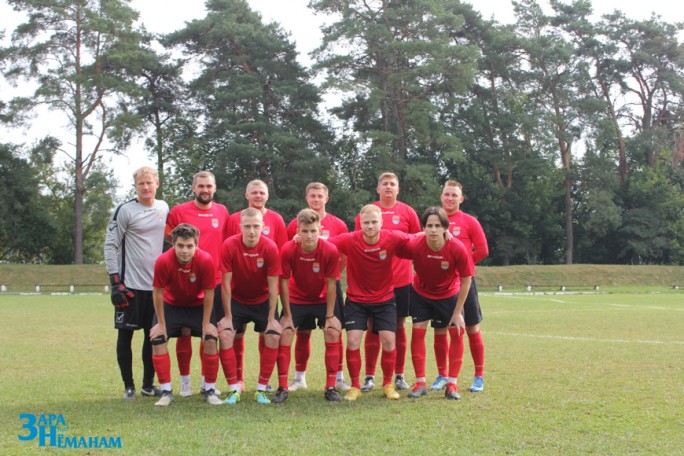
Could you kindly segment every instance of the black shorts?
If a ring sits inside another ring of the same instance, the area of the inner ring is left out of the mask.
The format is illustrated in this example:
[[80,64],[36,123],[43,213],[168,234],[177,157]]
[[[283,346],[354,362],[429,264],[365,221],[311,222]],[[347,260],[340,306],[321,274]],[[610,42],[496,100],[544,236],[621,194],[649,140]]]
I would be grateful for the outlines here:
[[[304,328],[309,329],[317,327],[320,328],[324,328],[326,321],[327,305],[326,303],[316,304],[297,304],[291,303],[290,308],[292,316],[293,324],[297,330],[301,330]],[[334,309],[334,315],[341,321],[343,321],[342,316],[339,312],[338,313],[337,304]]]
[[479,324],[483,319],[478,297],[478,294],[476,286],[475,277],[472,277],[472,283],[464,305],[464,318],[466,326],[473,326]]
[[[268,322],[269,301],[267,300],[261,304],[249,305],[241,303],[233,299],[231,301],[232,323],[237,334],[244,333],[246,324],[254,321],[254,331],[256,332],[263,333],[266,329]],[[275,317],[278,318],[277,311]]]
[[403,287],[394,288],[394,298],[396,303],[397,313],[397,317],[407,317],[412,314],[410,312],[411,295],[412,285],[410,284]]
[[[338,279],[336,282],[336,299],[334,313],[342,323],[344,320],[344,297],[342,292],[341,283]],[[298,330],[301,331],[312,330],[316,328],[316,323],[312,319],[308,319],[301,322],[299,326],[294,321],[294,311],[293,314],[293,321]],[[324,327],[324,322],[323,325],[319,325],[318,327]]]
[[132,298],[128,299],[129,304],[128,307],[121,309],[115,308],[114,328],[118,329],[134,330],[143,329],[150,329],[153,325],[152,323],[154,314],[153,291],[144,290],[128,289],[136,295]]
[[[190,328],[192,337],[202,337],[203,305],[189,307],[183,306],[173,306],[164,301],[164,313],[166,324],[166,330],[168,338],[180,337],[182,328]],[[153,325],[158,323],[156,315],[153,320]]]
[[355,302],[347,299],[345,307],[345,328],[347,331],[352,330],[367,330],[367,324],[369,316],[373,318],[373,332],[387,331],[396,332],[396,321],[397,317],[396,306],[394,298],[384,302],[371,304]]
[[218,322],[225,314],[222,304],[222,295],[221,293],[222,289],[222,285],[218,284],[215,289],[214,296],[214,300],[212,312],[212,321]]
[[457,295],[443,299],[433,299],[422,296],[414,290],[412,290],[411,298],[412,306],[412,322],[417,323],[431,320],[431,326],[434,328],[446,328],[453,315],[454,310],[457,302]]

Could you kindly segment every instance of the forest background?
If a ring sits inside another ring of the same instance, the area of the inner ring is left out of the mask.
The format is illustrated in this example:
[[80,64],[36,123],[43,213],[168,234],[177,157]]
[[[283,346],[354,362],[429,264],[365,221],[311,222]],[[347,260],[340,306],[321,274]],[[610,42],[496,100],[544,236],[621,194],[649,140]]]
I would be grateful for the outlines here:
[[618,11],[595,18],[590,1],[513,2],[516,22],[506,25],[484,17],[470,4],[452,0],[312,0],[308,7],[329,18],[309,68],[300,63],[294,41],[278,23],[265,21],[243,0],[208,0],[204,17],[187,21],[182,28],[164,35],[148,33],[128,0],[25,0],[4,2],[26,16],[13,30],[2,30],[11,43],[0,48],[0,121],[6,129],[25,129],[46,122],[43,112],[62,115],[66,137],[50,135],[23,142],[0,141],[0,261],[60,264],[100,263],[106,223],[119,196],[119,177],[110,160],[117,155],[147,154],[160,171],[161,185],[157,196],[172,205],[189,199],[192,174],[205,168],[217,175],[217,200],[233,211],[244,208],[244,184],[257,177],[269,183],[269,206],[289,220],[304,206],[303,190],[310,181],[324,181],[332,191],[327,209],[350,224],[361,205],[375,200],[376,177],[385,170],[397,173],[401,183],[400,199],[420,211],[439,202],[440,185],[449,177],[464,183],[465,210],[479,218],[491,244],[487,265],[600,263],[607,264],[684,264],[684,51],[681,25],[655,15],[647,19],[632,19]]

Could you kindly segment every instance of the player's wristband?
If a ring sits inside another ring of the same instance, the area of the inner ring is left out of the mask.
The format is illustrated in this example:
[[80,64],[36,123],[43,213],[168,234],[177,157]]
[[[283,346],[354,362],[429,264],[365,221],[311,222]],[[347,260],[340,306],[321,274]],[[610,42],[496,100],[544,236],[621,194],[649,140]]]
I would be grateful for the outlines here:
[[117,285],[121,283],[120,278],[118,273],[114,273],[109,275],[110,283],[111,286]]

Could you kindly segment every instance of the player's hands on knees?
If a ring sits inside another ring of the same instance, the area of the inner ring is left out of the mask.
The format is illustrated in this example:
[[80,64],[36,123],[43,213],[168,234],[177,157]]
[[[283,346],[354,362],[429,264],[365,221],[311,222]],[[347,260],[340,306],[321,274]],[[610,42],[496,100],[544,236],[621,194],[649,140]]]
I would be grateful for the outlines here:
[[121,281],[118,273],[110,274],[111,294],[111,302],[116,308],[121,309],[128,307],[129,305],[128,299],[131,299],[135,297],[134,293],[129,290],[125,286]]
[[160,323],[157,323],[151,328],[150,333],[150,340],[153,340],[159,337],[163,337],[165,341],[168,341],[168,339],[166,331],[166,327]]
[[274,318],[269,318],[267,326],[265,332],[265,334],[275,334],[280,335],[282,332],[282,327],[280,323]]
[[202,340],[206,340],[207,335],[218,339],[218,332],[217,328],[214,324],[210,323],[205,323],[207,324],[203,324],[203,331]]
[[289,315],[282,315],[280,319],[279,323],[283,331],[288,330],[294,331],[294,327],[292,317]]
[[224,316],[217,324],[218,332],[229,331],[234,331],[232,320]]
[[342,332],[342,326],[340,320],[335,316],[331,317],[333,318],[326,318],[325,327],[324,325],[324,330],[334,330],[338,332]]
[[456,316],[452,316],[451,320],[449,321],[448,328],[451,328],[456,327],[458,331],[456,333],[460,336],[465,330],[465,322],[462,314],[458,313]]

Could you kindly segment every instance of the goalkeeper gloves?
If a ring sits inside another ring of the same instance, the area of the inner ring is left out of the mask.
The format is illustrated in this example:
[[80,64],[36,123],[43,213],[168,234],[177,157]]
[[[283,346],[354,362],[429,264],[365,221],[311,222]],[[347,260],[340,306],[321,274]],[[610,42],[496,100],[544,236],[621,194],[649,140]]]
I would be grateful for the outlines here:
[[121,309],[125,308],[129,306],[128,299],[134,298],[134,293],[127,289],[121,281],[118,273],[109,275],[110,283],[112,287],[111,294],[111,302],[117,309]]

